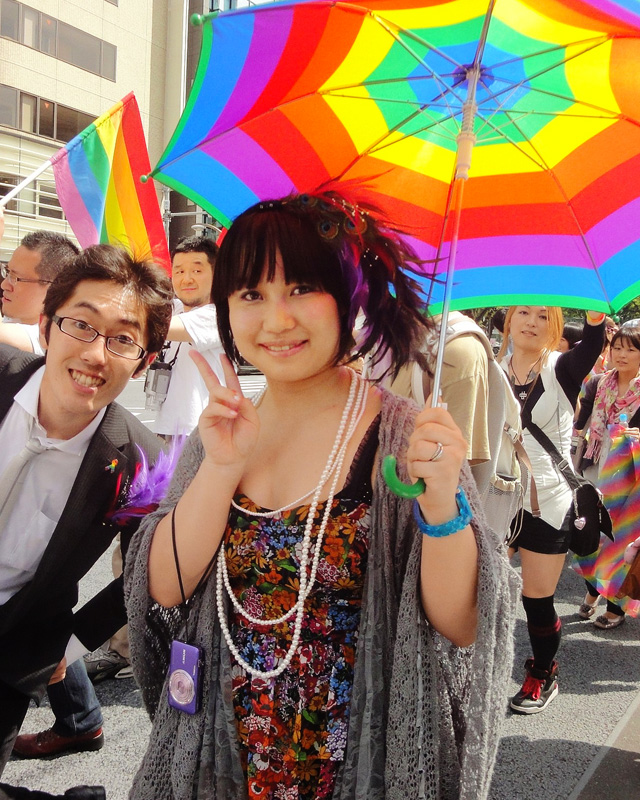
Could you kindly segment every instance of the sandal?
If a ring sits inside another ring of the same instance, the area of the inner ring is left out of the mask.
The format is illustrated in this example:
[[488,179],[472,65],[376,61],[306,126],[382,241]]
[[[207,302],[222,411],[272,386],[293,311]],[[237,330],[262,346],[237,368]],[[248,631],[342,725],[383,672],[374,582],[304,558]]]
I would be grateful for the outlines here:
[[578,614],[581,618],[586,620],[590,618],[595,612],[597,606],[600,599],[600,595],[596,596],[595,601],[592,603],[587,602],[587,597],[591,597],[591,595],[587,595],[584,602],[580,606],[578,610]]
[[600,616],[593,622],[594,626],[600,629],[612,629],[617,627],[623,624],[625,620],[625,616],[624,614],[614,617],[615,618],[608,617],[604,614]]

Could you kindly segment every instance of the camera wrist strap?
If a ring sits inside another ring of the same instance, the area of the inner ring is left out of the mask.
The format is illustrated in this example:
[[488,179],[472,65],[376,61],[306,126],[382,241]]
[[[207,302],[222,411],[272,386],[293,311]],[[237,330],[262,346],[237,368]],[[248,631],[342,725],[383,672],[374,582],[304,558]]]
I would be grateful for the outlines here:
[[[175,516],[177,504],[173,508],[171,514],[171,526],[172,542],[176,572],[178,580],[182,602],[180,606],[180,612],[185,625],[185,639],[189,639],[188,625],[191,608],[185,594],[178,557],[175,526]],[[190,599],[193,598],[202,587],[209,576],[217,556],[217,551],[213,556],[205,569],[192,594]]]

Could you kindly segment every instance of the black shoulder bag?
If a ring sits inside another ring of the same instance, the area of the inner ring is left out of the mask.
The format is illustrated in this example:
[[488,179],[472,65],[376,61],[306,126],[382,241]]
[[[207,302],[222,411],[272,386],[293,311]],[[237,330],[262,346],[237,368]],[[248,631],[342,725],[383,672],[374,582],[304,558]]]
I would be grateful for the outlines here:
[[602,495],[595,485],[583,477],[576,474],[541,428],[530,420],[525,425],[533,436],[549,455],[567,482],[573,494],[571,516],[572,528],[569,548],[578,556],[587,556],[599,550],[601,533],[613,540],[611,519],[602,499]]

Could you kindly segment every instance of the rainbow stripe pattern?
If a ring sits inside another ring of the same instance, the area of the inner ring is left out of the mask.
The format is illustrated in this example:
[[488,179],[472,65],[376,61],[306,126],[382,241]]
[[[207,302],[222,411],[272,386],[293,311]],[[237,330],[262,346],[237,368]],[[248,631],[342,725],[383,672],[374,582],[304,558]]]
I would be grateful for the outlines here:
[[614,542],[601,535],[601,549],[595,554],[582,558],[574,556],[573,568],[596,587],[601,594],[621,606],[626,613],[634,617],[640,615],[640,601],[628,598],[620,599],[615,597],[623,582],[629,567],[624,561],[624,553],[627,545],[634,541],[640,532],[640,444],[624,436],[613,438],[608,456],[600,472],[598,483],[613,524]]
[[[451,224],[445,219],[469,67],[477,57],[481,68],[474,125],[476,140],[462,206],[452,308],[465,308],[526,302],[615,311],[640,293],[640,83],[640,4],[635,0],[368,0],[364,2],[305,0],[270,4],[204,17],[202,50],[194,84],[184,114],[152,175],[202,206],[224,225],[256,201],[310,190],[330,180],[363,182],[375,204],[406,230],[424,261],[424,274],[446,271],[450,254]],[[433,312],[442,300],[442,286],[433,286]],[[485,19],[490,21],[485,47],[478,46]]]
[[134,94],[130,93],[69,142],[55,154],[52,160],[58,198],[74,233],[82,247],[102,243],[122,245],[138,257],[151,257],[168,270],[170,265],[168,249],[157,197],[153,182],[141,183],[140,176],[148,174],[150,166],[139,109]]

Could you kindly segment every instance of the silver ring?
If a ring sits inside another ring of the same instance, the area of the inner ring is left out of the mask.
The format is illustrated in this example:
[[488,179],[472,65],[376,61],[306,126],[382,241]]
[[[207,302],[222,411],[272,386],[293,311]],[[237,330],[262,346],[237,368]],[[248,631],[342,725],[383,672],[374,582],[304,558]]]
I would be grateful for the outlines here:
[[436,449],[432,457],[426,460],[432,462],[439,460],[442,457],[444,450],[442,443],[436,441]]

